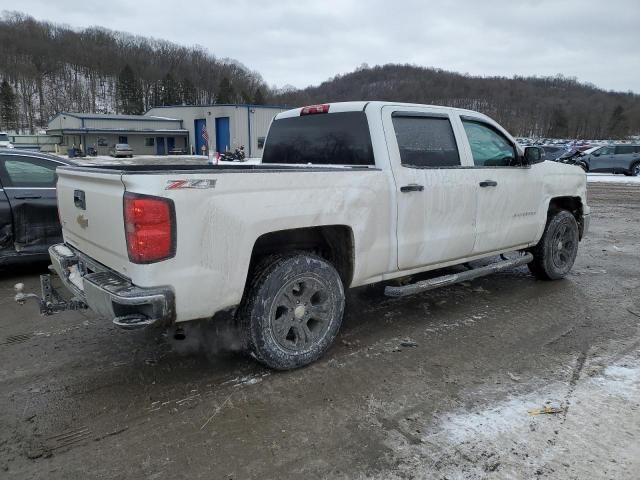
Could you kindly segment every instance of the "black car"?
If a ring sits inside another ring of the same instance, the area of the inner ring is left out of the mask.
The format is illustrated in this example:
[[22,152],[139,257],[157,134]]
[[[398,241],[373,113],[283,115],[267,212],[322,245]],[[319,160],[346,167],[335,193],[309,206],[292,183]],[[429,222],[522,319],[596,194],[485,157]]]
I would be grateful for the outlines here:
[[43,260],[48,258],[47,250],[50,245],[62,242],[62,235],[57,211],[56,190],[56,166],[76,164],[56,156],[42,153],[12,149],[0,149],[0,265],[23,260]]
[[545,159],[548,160],[552,160],[552,161],[557,159],[568,150],[563,146],[543,145],[542,147],[545,152]]

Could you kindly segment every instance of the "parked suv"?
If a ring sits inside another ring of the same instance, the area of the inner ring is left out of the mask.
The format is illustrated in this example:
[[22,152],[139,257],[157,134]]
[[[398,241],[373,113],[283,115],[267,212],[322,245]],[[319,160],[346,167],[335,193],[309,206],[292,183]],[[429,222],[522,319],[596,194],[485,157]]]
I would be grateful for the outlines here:
[[626,175],[640,176],[640,145],[606,145],[594,150],[582,158],[576,163],[583,167],[587,172],[622,173]]

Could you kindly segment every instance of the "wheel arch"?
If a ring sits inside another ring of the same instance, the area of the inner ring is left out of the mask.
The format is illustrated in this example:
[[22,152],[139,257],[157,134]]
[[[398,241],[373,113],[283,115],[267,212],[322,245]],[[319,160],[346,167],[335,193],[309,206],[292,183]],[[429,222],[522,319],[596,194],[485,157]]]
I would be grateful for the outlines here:
[[584,231],[584,206],[581,197],[577,196],[557,196],[550,199],[547,211],[547,217],[553,212],[559,210],[568,210],[574,217],[578,225],[580,241],[582,239]]
[[351,227],[344,225],[324,225],[315,227],[308,227],[275,231],[266,233],[257,238],[252,249],[246,284],[250,282],[257,266],[267,257],[298,251],[315,253],[330,262],[336,269],[346,289],[351,284],[354,272],[355,258],[354,236]]

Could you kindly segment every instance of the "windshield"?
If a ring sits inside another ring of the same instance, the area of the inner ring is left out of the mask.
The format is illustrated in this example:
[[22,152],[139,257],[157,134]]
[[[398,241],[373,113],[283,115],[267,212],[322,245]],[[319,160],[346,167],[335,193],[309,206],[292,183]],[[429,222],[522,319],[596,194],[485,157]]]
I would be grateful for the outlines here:
[[320,114],[292,117],[275,120],[272,124],[267,137],[263,156],[262,163],[338,165],[375,165],[368,124],[365,113],[360,111]]

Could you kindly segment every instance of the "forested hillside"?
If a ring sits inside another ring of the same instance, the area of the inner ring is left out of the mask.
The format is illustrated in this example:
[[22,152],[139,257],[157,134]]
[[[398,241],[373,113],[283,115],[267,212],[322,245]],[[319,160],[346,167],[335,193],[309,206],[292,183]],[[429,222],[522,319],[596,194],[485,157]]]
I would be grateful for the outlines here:
[[600,139],[605,138],[618,138],[640,134],[640,94],[607,92],[592,86],[559,76],[552,78],[527,78],[475,77],[429,68],[392,64],[370,68],[365,66],[349,74],[338,76],[315,87],[286,92],[272,97],[271,102],[298,105],[336,101],[361,100],[385,100],[445,105],[476,110],[491,116],[516,135],[529,136]]
[[108,113],[141,113],[156,105],[248,102],[261,103],[267,91],[261,76],[232,60],[216,58],[204,49],[179,46],[166,41],[140,37],[96,27],[79,30],[36,20],[23,14],[4,12],[0,18],[0,129],[13,129],[17,127],[24,131],[34,131],[46,126],[49,119],[61,111],[74,111]]
[[180,104],[238,103],[271,103],[291,106],[334,101],[359,100],[387,100],[446,105],[477,110],[492,116],[516,135],[582,138],[619,138],[640,134],[640,96],[636,94],[608,92],[561,76],[550,78],[527,78],[475,77],[429,68],[406,65],[364,66],[351,73],[335,77],[315,87],[270,91],[259,74],[230,59],[219,59],[203,48],[181,46],[165,41],[141,37],[97,27],[82,30],[35,20],[23,14],[4,12],[0,18],[0,129],[34,131],[46,127],[48,120],[61,111],[109,113],[143,113],[152,106]]

